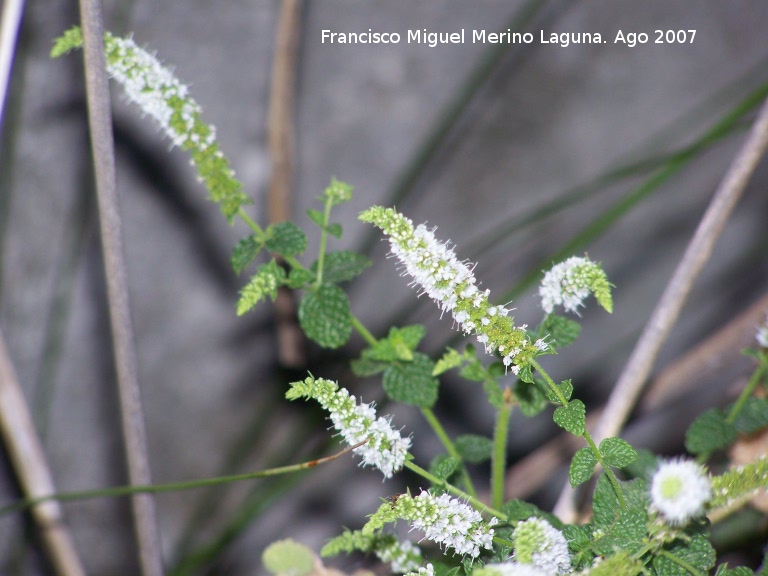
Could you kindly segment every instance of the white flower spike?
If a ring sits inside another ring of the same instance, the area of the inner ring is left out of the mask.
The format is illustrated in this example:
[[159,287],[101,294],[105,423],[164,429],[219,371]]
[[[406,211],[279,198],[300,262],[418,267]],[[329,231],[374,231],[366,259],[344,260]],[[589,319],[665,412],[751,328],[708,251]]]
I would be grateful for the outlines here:
[[489,353],[497,351],[501,354],[504,365],[515,374],[532,359],[549,348],[543,339],[532,343],[523,327],[516,327],[505,306],[493,306],[489,301],[489,290],[478,289],[471,265],[459,261],[453,249],[446,243],[439,243],[433,231],[422,224],[414,228],[412,221],[393,209],[374,206],[360,215],[361,220],[372,223],[383,230],[389,237],[391,252],[402,263],[405,273],[414,278],[413,284],[420,286],[423,291],[438,304],[443,312],[450,312],[459,328],[468,334],[473,333]]
[[388,478],[403,467],[411,442],[410,438],[403,438],[399,431],[393,429],[389,418],[377,417],[374,405],[363,403],[357,404],[355,398],[344,388],[339,388],[337,383],[328,380],[309,377],[303,381],[292,383],[286,397],[292,400],[303,397],[312,398],[319,402],[323,408],[329,411],[334,427],[350,446],[368,440],[365,444],[354,449],[354,453],[362,457],[362,466],[374,465]]
[[514,557],[517,562],[523,565],[530,565],[550,576],[562,576],[572,571],[570,555],[567,542],[563,534],[543,518],[530,518],[517,524],[513,537],[515,549]]
[[421,567],[414,571],[409,572],[404,576],[434,576],[434,566],[429,562],[425,567]]
[[488,564],[473,573],[479,576],[552,576],[552,574],[544,571],[531,564],[526,564],[515,562],[507,562],[499,564]]
[[392,573],[402,574],[408,572],[413,572],[418,570],[423,560],[421,549],[409,540],[398,541],[394,539],[392,543],[375,551],[376,555],[382,562],[390,563],[390,569]]
[[658,512],[669,524],[677,526],[683,525],[693,518],[703,515],[705,511],[705,506],[712,496],[711,481],[702,467],[695,462],[690,460],[679,459],[666,461],[660,464],[652,479],[651,490],[652,509]]
[[572,257],[556,265],[546,273],[539,288],[539,294],[542,300],[542,307],[547,314],[551,314],[557,306],[563,306],[566,311],[578,314],[578,307],[584,306],[584,302],[590,293],[594,293],[599,304],[609,312],[613,310],[610,290],[611,286],[605,274],[599,265],[584,257]]

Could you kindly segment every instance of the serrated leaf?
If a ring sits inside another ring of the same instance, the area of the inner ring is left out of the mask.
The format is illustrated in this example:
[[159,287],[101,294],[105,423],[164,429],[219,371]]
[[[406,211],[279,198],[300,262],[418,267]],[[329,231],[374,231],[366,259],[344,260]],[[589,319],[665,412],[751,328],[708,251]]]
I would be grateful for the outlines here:
[[[331,251],[326,254],[324,259],[323,276],[324,281],[331,283],[338,283],[351,280],[361,274],[365,269],[371,265],[371,261],[364,255],[349,251]],[[314,262],[311,267],[312,271],[316,273],[318,263]]]
[[356,359],[351,361],[351,368],[354,374],[359,377],[366,377],[375,375],[385,370],[389,363],[380,362],[364,359]]
[[627,506],[626,508],[620,503],[613,486],[604,473],[598,479],[593,495],[594,526],[603,531],[611,527],[616,521],[621,513],[628,510],[637,511],[647,515],[647,510],[650,505],[650,498],[647,481],[640,479],[635,479],[618,483]]
[[346,343],[350,336],[352,327],[349,301],[344,291],[336,286],[328,284],[324,284],[315,292],[308,293],[302,300],[299,306],[298,313],[299,322],[304,333],[312,340],[322,347],[329,348],[337,348]]
[[610,554],[618,550],[633,551],[643,546],[646,535],[647,514],[645,510],[640,510],[631,508],[625,509],[620,506],[618,516],[613,524],[608,527],[599,539],[594,542],[593,550],[600,554]]
[[328,233],[338,239],[342,237],[343,233],[343,229],[341,225],[337,223],[332,223],[334,224],[330,224],[325,228]]
[[277,576],[308,576],[313,573],[315,561],[315,556],[311,549],[304,545],[289,539],[273,542],[266,548],[262,554],[262,563],[268,572]]
[[504,407],[504,394],[497,381],[493,378],[489,377],[483,381],[483,389],[487,396],[488,402],[495,408],[500,409]]
[[252,309],[262,300],[268,297],[275,301],[278,289],[284,283],[285,277],[285,271],[273,260],[268,263],[260,266],[247,285],[242,288],[240,292],[240,297],[237,304],[237,315],[240,316],[246,313]]
[[543,337],[548,336],[548,341],[552,344],[554,348],[561,348],[571,345],[578,337],[582,328],[579,323],[566,317],[550,314],[544,321],[539,329],[539,336]]
[[768,426],[768,399],[762,398],[750,397],[746,402],[734,421],[734,427],[738,432],[748,434],[756,431]]
[[454,349],[449,348],[437,362],[433,371],[433,376],[438,376],[452,369],[460,366],[463,362],[463,356]]
[[558,407],[554,412],[553,419],[556,424],[576,436],[583,436],[585,429],[586,410],[584,404],[579,400],[572,400],[565,406]]
[[[561,394],[565,397],[566,401],[570,400],[573,392],[573,386],[571,380],[566,380],[556,385]],[[561,401],[557,394],[547,385],[545,392],[546,396],[549,401],[557,404],[561,404]]]
[[439,381],[431,375],[435,365],[430,358],[423,354],[415,352],[411,362],[397,362],[387,367],[383,377],[383,387],[390,399],[407,404],[425,408],[431,408],[437,400]]
[[302,229],[292,222],[280,222],[267,227],[266,232],[267,236],[265,246],[271,251],[286,256],[297,256],[302,254],[306,248],[307,244],[307,239],[305,234]]
[[456,458],[444,454],[436,457],[433,460],[430,464],[429,469],[430,473],[443,480],[448,479],[458,468],[461,462]]
[[263,248],[263,244],[257,240],[254,234],[239,241],[237,245],[233,248],[230,260],[231,266],[237,275],[241,274],[253,261]]
[[[688,542],[678,540],[668,547],[666,552],[680,559],[684,564],[689,565],[704,574],[708,573],[714,566],[716,559],[716,553],[706,538],[697,534]],[[664,555],[657,555],[653,557],[652,566],[658,576],[688,576],[689,572],[680,564]]]
[[585,447],[578,450],[574,455],[570,465],[569,474],[569,481],[571,486],[575,487],[589,480],[594,473],[597,462],[597,458],[589,447]]
[[479,361],[474,359],[464,366],[459,373],[461,377],[471,381],[484,381],[487,377],[487,372]]
[[637,459],[637,453],[631,445],[622,439],[614,437],[603,439],[599,446],[599,451],[606,463],[610,466],[621,468],[630,464]]
[[507,517],[510,524],[514,525],[519,521],[523,521],[532,517],[537,517],[545,519],[554,527],[560,530],[564,526],[561,520],[553,514],[543,511],[534,504],[518,499],[511,499],[502,505],[501,510]]
[[455,446],[459,454],[464,461],[475,464],[490,460],[493,448],[493,443],[490,438],[483,436],[471,434],[458,436],[455,441]]
[[718,409],[712,408],[699,416],[691,425],[686,434],[685,443],[687,450],[693,454],[700,454],[714,451],[727,447],[737,439],[737,433],[735,427],[726,421],[725,415]]
[[638,456],[635,461],[626,466],[622,467],[624,474],[630,478],[642,478],[649,481],[653,474],[658,468],[658,458],[653,452],[640,448],[637,452]]
[[402,328],[391,328],[387,337],[378,341],[370,348],[363,352],[363,357],[370,360],[386,362],[392,362],[400,360],[409,361],[413,360],[413,353],[426,332],[425,328],[420,325],[415,325]]

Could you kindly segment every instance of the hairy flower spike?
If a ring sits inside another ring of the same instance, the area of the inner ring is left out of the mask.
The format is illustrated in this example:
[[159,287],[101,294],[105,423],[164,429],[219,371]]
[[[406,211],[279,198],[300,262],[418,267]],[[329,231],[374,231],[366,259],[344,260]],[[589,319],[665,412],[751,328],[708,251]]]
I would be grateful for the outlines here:
[[598,264],[582,257],[572,257],[555,265],[545,274],[539,289],[539,294],[542,299],[542,307],[547,314],[553,313],[555,306],[562,305],[565,310],[578,314],[578,308],[584,305],[584,300],[593,292],[599,304],[610,313],[612,309],[611,286],[605,274]]
[[360,220],[372,223],[389,236],[391,252],[402,264],[406,273],[414,278],[413,284],[421,287],[421,291],[437,302],[443,312],[450,312],[461,330],[468,334],[474,333],[487,352],[500,351],[505,365],[515,374],[532,359],[547,349],[547,345],[542,341],[533,344],[523,328],[516,327],[506,307],[490,305],[489,290],[480,290],[476,285],[476,281],[470,266],[458,260],[454,251],[447,243],[439,243],[433,231],[422,224],[414,228],[412,221],[393,209],[376,206],[360,214]]
[[756,334],[756,338],[759,345],[764,348],[768,348],[768,317],[766,317],[766,321],[759,327]]
[[704,514],[705,506],[712,497],[711,482],[702,467],[694,461],[680,459],[667,461],[660,464],[652,479],[651,490],[651,496],[652,508],[658,512],[670,525],[685,525],[690,519]]
[[324,409],[328,410],[334,427],[349,445],[354,445],[366,440],[367,442],[352,451],[362,457],[362,466],[371,465],[377,467],[387,479],[403,467],[411,442],[410,438],[402,438],[400,433],[392,428],[390,418],[376,417],[375,405],[363,403],[357,404],[355,398],[344,388],[339,388],[337,383],[328,380],[309,377],[302,381],[294,382],[286,394],[287,399],[312,398],[319,402]]
[[404,576],[434,576],[434,566],[429,562],[425,567],[421,567],[414,571],[409,572]]
[[[223,213],[231,221],[242,205],[250,203],[228,162],[219,149],[214,126],[203,123],[201,116],[202,109],[189,95],[187,87],[178,80],[170,69],[162,65],[155,56],[141,48],[131,39],[119,38],[105,32],[105,48],[108,74],[123,86],[129,100],[139,106],[144,113],[152,117],[175,145],[190,153],[199,177],[205,184],[213,201],[219,203]],[[57,40],[51,54],[54,58],[82,45],[82,36],[78,27],[69,30]]]
[[519,564],[531,565],[545,574],[552,576],[561,576],[572,572],[571,560],[566,539],[562,533],[542,518],[531,518],[517,524],[513,537],[515,549],[515,559]]
[[387,522],[395,522],[399,517],[411,523],[411,528],[425,532],[425,538],[447,548],[451,548],[455,553],[476,558],[482,549],[492,549],[493,527],[498,521],[495,517],[486,523],[478,511],[456,498],[452,498],[446,493],[436,496],[427,491],[423,491],[416,498],[408,494],[401,495],[394,504],[386,503],[373,515],[363,531],[376,529]]
[[507,562],[499,564],[488,564],[481,568],[473,572],[473,576],[552,576],[552,574],[540,569],[534,565],[515,562]]

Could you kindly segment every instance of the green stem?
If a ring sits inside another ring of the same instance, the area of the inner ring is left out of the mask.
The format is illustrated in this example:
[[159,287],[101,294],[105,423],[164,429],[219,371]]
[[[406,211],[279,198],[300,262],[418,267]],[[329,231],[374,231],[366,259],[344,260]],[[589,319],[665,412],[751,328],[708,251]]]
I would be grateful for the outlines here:
[[442,479],[435,476],[408,459],[403,466],[423,477],[433,484],[443,487],[447,491],[454,495],[467,501],[476,509],[482,512],[486,512],[498,518],[500,522],[508,522],[509,520],[506,514],[484,503],[478,498],[469,494],[466,492]]
[[371,333],[361,322],[355,315],[350,313],[351,321],[352,325],[355,329],[363,338],[370,346],[376,345],[378,341]]
[[327,229],[330,218],[330,214],[332,206],[331,200],[327,199],[325,205],[323,221],[323,225],[321,229],[320,247],[319,248],[316,285],[319,287],[322,283],[323,275],[324,262],[326,251],[328,234]]
[[0,508],[0,516],[25,509],[47,501],[70,501],[110,497],[118,497],[139,494],[150,494],[195,489],[214,486],[222,484],[297,472],[331,461],[369,441],[367,440],[344,449],[332,455],[302,463],[267,469],[260,471],[164,484],[122,486],[100,489],[52,494],[34,498],[29,498]]
[[[620,484],[613,471],[605,462],[600,452],[585,424],[583,433],[581,435],[586,441],[593,453],[597,461],[603,469],[613,488],[618,500],[622,507],[626,508],[627,504],[620,487]],[[560,402],[562,406],[568,406],[568,401],[554,381],[548,374],[536,361],[532,359],[531,364],[539,373],[547,383]]]
[[265,233],[262,229],[244,210],[245,209],[240,208],[237,214],[243,221],[246,225],[252,229],[259,238],[264,238]]
[[421,412],[443,445],[450,456],[460,461],[462,469],[462,477],[468,491],[472,496],[476,497],[477,493],[473,484],[470,476],[453,442],[446,432],[434,413],[430,408],[421,408]]
[[512,408],[510,391],[508,387],[505,391],[504,404],[498,411],[494,432],[494,450],[492,462],[491,492],[492,496],[491,505],[497,508],[503,504],[504,498],[504,491],[506,464],[506,451],[507,447],[508,427]]
[[768,369],[762,366],[760,366],[753,374],[748,383],[731,409],[726,418],[726,422],[730,424],[734,423],[738,415],[743,408],[748,399],[751,397]]

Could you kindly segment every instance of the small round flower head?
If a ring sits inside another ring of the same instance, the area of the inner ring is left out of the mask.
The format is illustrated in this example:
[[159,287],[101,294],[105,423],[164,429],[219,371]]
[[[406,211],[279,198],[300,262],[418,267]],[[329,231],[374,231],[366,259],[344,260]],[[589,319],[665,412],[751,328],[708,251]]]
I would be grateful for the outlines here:
[[518,523],[513,534],[515,560],[522,565],[531,565],[545,574],[552,576],[560,576],[572,572],[571,560],[566,539],[562,533],[545,520],[541,518],[531,518]]
[[548,348],[544,340],[532,343],[523,327],[516,327],[505,306],[492,306],[489,300],[489,290],[479,290],[471,266],[459,260],[449,244],[438,242],[433,230],[422,224],[414,228],[412,221],[392,209],[376,206],[360,214],[360,220],[372,223],[383,230],[389,237],[391,253],[401,262],[405,273],[413,277],[412,284],[420,287],[422,291],[435,301],[443,312],[450,312],[457,326],[466,334],[474,334],[487,352],[499,351],[505,366],[517,375],[521,367]]
[[572,257],[556,265],[546,273],[539,288],[539,294],[542,300],[542,307],[547,314],[551,314],[556,306],[562,305],[566,311],[578,314],[578,308],[584,305],[584,301],[590,293],[594,293],[598,303],[608,311],[612,312],[612,303],[609,283],[605,274],[599,265],[584,257]]
[[383,514],[388,522],[401,518],[410,522],[412,529],[423,531],[426,539],[451,549],[457,554],[470,556],[475,559],[482,549],[492,549],[493,527],[498,521],[495,517],[486,523],[478,511],[456,498],[452,498],[446,493],[436,496],[427,491],[423,491],[415,498],[408,494],[401,495],[392,507],[387,504],[371,517],[371,522],[376,522],[378,514]]
[[488,564],[473,572],[473,576],[552,576],[552,573],[549,573],[531,564],[526,564],[515,562],[507,562],[499,564]]
[[393,539],[391,543],[376,550],[376,556],[383,562],[391,563],[390,569],[392,573],[401,573],[412,572],[418,570],[423,560],[421,549],[409,540],[400,541]]
[[711,482],[704,469],[698,464],[690,460],[679,459],[662,462],[654,474],[650,490],[652,506],[670,525],[684,525],[692,518],[702,515],[705,510],[705,506],[712,496]]
[[385,478],[389,478],[403,466],[411,443],[410,438],[403,438],[399,431],[393,429],[389,419],[384,417],[376,417],[376,411],[373,404],[357,403],[354,397],[344,388],[340,389],[337,383],[328,380],[309,377],[303,381],[292,383],[286,397],[292,400],[302,397],[312,398],[319,402],[324,409],[328,410],[334,427],[349,445],[354,445],[367,440],[368,441],[352,451],[362,457],[361,466],[373,465],[383,473]]
[[414,571],[409,572],[404,576],[434,576],[434,567],[430,562],[424,567],[420,567]]
[[759,345],[763,348],[768,348],[768,317],[766,317],[766,321],[759,327],[756,334],[756,338]]

